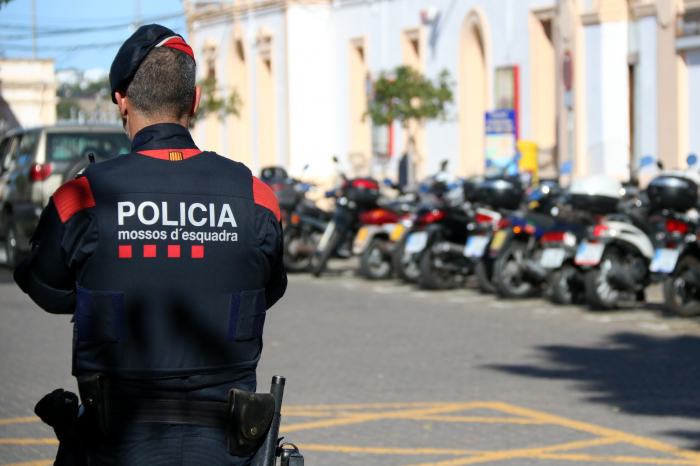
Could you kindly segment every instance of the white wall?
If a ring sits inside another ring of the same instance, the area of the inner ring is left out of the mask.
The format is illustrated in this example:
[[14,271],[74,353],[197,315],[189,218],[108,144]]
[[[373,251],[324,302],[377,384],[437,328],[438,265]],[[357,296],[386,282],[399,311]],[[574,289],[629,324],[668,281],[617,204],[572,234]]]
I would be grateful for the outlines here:
[[[495,67],[516,64],[520,66],[520,138],[527,139],[530,135],[530,123],[527,117],[531,105],[529,91],[528,13],[531,8],[552,5],[554,1],[540,0],[434,0],[404,0],[394,1],[359,2],[351,4],[341,3],[333,11],[334,56],[336,92],[339,97],[336,114],[337,130],[334,152],[344,159],[349,149],[349,104],[347,94],[349,76],[347,50],[350,39],[363,36],[367,37],[367,62],[375,79],[382,70],[387,70],[401,64],[401,35],[403,30],[421,26],[420,11],[429,7],[436,7],[440,14],[437,22],[425,26],[426,46],[424,50],[426,76],[433,78],[443,69],[447,69],[455,81],[458,75],[459,41],[463,20],[473,8],[478,7],[485,12],[491,37],[485,39],[490,45],[490,54],[486,62],[490,64],[489,79],[492,83]],[[457,170],[459,141],[456,104],[449,109],[452,117],[448,123],[434,122],[426,125],[426,173],[437,172],[441,160],[448,159],[452,170]],[[396,161],[404,151],[404,136],[396,124],[394,134],[394,154]],[[459,89],[455,88],[455,102],[458,101]],[[492,90],[487,100],[492,103],[494,98]],[[396,170],[393,163],[389,170]]]
[[641,18],[638,24],[639,32],[639,62],[637,66],[636,78],[639,80],[638,84],[639,94],[635,103],[635,128],[636,142],[640,146],[634,149],[641,157],[650,156],[658,160],[658,127],[657,120],[658,116],[657,103],[657,19],[653,16]]
[[[376,0],[369,2],[337,2],[330,5],[289,5],[285,14],[279,9],[250,14],[240,19],[247,34],[250,95],[245,99],[251,106],[253,161],[257,160],[256,70],[255,63],[257,33],[263,25],[274,32],[274,53],[277,94],[277,132],[280,165],[289,165],[291,175],[298,174],[305,164],[309,164],[309,175],[329,175],[334,173],[330,157],[337,155],[346,169],[350,168],[346,157],[350,149],[348,44],[351,39],[362,37],[366,39],[366,61],[374,78],[383,70],[388,70],[401,64],[401,36],[404,30],[423,26],[426,40],[423,51],[426,75],[432,79],[445,68],[456,82],[458,76],[459,42],[463,21],[473,8],[478,7],[484,12],[489,33],[486,37],[490,108],[493,101],[493,75],[496,67],[516,64],[520,66],[520,138],[530,138],[530,105],[529,82],[528,15],[531,8],[553,5],[554,0]],[[426,173],[437,171],[441,161],[447,159],[451,170],[457,171],[459,142],[457,105],[450,107],[451,121],[429,123],[425,130]],[[200,54],[205,39],[213,37],[219,40],[219,75],[224,83],[226,49],[231,32],[227,20],[199,25],[194,35],[194,50]],[[397,160],[404,151],[404,135],[396,123],[394,134],[394,163],[386,170],[394,174]],[[421,25],[420,11],[433,6],[440,12],[437,22]],[[202,144],[203,131],[200,127],[195,133]],[[226,145],[225,128],[222,127],[222,146]],[[459,89],[455,88],[455,103],[459,98]],[[254,162],[251,168],[255,173],[259,168]]]
[[690,50],[686,52],[688,92],[688,153],[692,153],[700,157],[700,61],[700,50]]
[[586,142],[589,166],[588,173],[593,174],[603,173],[621,178],[628,178],[630,157],[629,150],[630,141],[629,134],[629,85],[627,60],[628,46],[627,24],[623,22],[610,22],[586,26],[584,31],[586,70]]
[[289,172],[297,174],[303,170],[304,165],[308,164],[309,168],[306,173],[312,176],[320,176],[333,172],[332,164],[333,148],[337,139],[338,127],[336,122],[339,108],[337,101],[342,95],[334,78],[334,55],[340,55],[339,50],[334,49],[331,37],[331,21],[332,7],[328,5],[290,5],[287,10],[286,28],[288,32],[287,47],[288,124],[289,132]]

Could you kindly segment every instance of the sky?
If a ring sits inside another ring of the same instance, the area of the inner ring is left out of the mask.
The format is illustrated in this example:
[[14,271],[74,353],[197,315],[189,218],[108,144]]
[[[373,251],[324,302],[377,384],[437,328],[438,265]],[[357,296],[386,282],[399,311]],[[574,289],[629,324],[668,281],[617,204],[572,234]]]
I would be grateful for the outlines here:
[[[37,49],[39,58],[54,58],[56,70],[72,68],[83,70],[99,68],[108,70],[120,44],[132,34],[138,3],[140,3],[141,17],[144,24],[156,22],[170,28],[186,37],[184,10],[182,0],[63,0],[34,0],[36,4],[36,15],[38,36]],[[0,55],[9,58],[32,58],[31,0],[13,0],[0,8]],[[88,32],[66,34],[66,29],[91,28]],[[179,15],[165,20],[158,17]]]

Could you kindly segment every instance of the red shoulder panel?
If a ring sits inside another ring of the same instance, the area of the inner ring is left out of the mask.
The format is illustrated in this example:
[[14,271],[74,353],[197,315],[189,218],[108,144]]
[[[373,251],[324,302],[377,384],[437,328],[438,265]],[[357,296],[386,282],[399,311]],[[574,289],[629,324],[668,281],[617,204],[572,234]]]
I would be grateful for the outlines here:
[[278,221],[280,221],[280,212],[278,200],[273,191],[264,183],[254,176],[253,177],[253,191],[255,203],[272,211],[275,215]]
[[53,200],[62,222],[65,223],[72,215],[81,210],[95,206],[95,202],[86,176],[68,181],[56,190],[53,196]]

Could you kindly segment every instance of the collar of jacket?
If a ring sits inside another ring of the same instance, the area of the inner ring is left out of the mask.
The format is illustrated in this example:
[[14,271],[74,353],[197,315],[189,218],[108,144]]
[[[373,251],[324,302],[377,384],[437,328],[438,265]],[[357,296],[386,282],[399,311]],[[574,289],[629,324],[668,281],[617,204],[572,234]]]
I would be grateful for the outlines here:
[[172,123],[160,123],[143,128],[137,133],[132,140],[131,151],[136,152],[173,149],[198,149],[194,142],[188,129],[181,125]]

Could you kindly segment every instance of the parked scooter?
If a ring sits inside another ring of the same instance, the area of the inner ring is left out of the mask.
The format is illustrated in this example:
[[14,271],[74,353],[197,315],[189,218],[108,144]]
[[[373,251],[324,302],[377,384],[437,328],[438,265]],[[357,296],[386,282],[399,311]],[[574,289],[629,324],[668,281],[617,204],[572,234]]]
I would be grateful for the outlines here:
[[318,277],[325,269],[329,258],[343,245],[348,245],[348,250],[361,225],[360,216],[364,214],[363,218],[386,217],[392,216],[393,221],[398,221],[398,215],[378,205],[378,201],[380,197],[379,185],[376,180],[369,178],[361,178],[349,179],[341,172],[342,182],[336,190],[327,193],[328,197],[336,197],[336,209],[331,220],[328,224],[311,259],[311,272]]
[[540,265],[541,257],[543,252],[540,240],[546,232],[556,229],[556,221],[550,212],[556,205],[562,189],[554,182],[544,182],[533,189],[527,198],[530,210],[517,212],[509,216],[510,228],[498,232],[506,235],[505,241],[494,262],[493,269],[493,281],[500,295],[507,298],[524,298],[539,294],[547,277],[547,270]]
[[414,203],[410,209],[411,213],[407,213],[393,232],[390,239],[394,241],[392,251],[394,267],[399,277],[409,282],[417,282],[420,277],[420,261],[421,253],[427,244],[427,234],[422,233],[427,225],[431,223],[432,217],[428,216],[434,209],[461,208],[464,200],[461,185],[453,180],[447,180],[443,177],[431,176],[420,184],[420,204]]
[[280,167],[267,167],[261,171],[261,180],[267,184],[277,196],[281,214],[281,219],[284,229],[284,261],[285,269],[289,272],[302,272],[308,270],[311,263],[311,258],[332,214],[317,207],[314,202],[306,198],[306,193],[311,189],[311,185],[289,177],[286,171]]
[[596,225],[598,220],[595,214],[582,210],[574,209],[569,205],[564,205],[560,208],[555,206],[557,223],[552,229],[543,235],[540,241],[543,250],[539,265],[549,271],[547,280],[550,297],[554,303],[561,304],[585,303],[585,276],[573,262],[579,245],[587,237],[587,228]]
[[697,235],[700,229],[697,212],[690,216],[687,211],[698,208],[698,188],[700,184],[700,175],[696,172],[688,170],[684,171],[668,171],[650,182],[647,193],[650,205],[663,216],[664,231],[657,232],[657,239],[662,243],[656,250],[650,266],[650,272],[664,274],[664,293],[667,310],[681,316],[691,316],[700,315],[700,248]]
[[[657,226],[649,223],[647,208],[640,199],[632,199],[619,204],[620,213],[608,215],[601,223],[590,229],[588,239],[580,244],[574,262],[586,269],[585,284],[586,300],[592,308],[607,310],[614,309],[623,303],[633,304],[644,297],[644,291],[651,281],[649,266],[654,256],[655,247],[654,243]],[[610,178],[602,176],[596,176],[578,180],[572,184],[572,198],[588,197],[589,202],[600,202],[600,210],[614,211],[618,209],[617,205],[622,187],[620,183]],[[577,191],[574,195],[574,185],[578,182]]]
[[385,203],[378,208],[363,212],[358,219],[361,226],[353,242],[353,255],[360,255],[360,273],[368,278],[378,280],[391,278],[393,266],[392,262],[390,237],[399,223],[400,217],[410,209],[409,205],[400,200],[395,202]]

